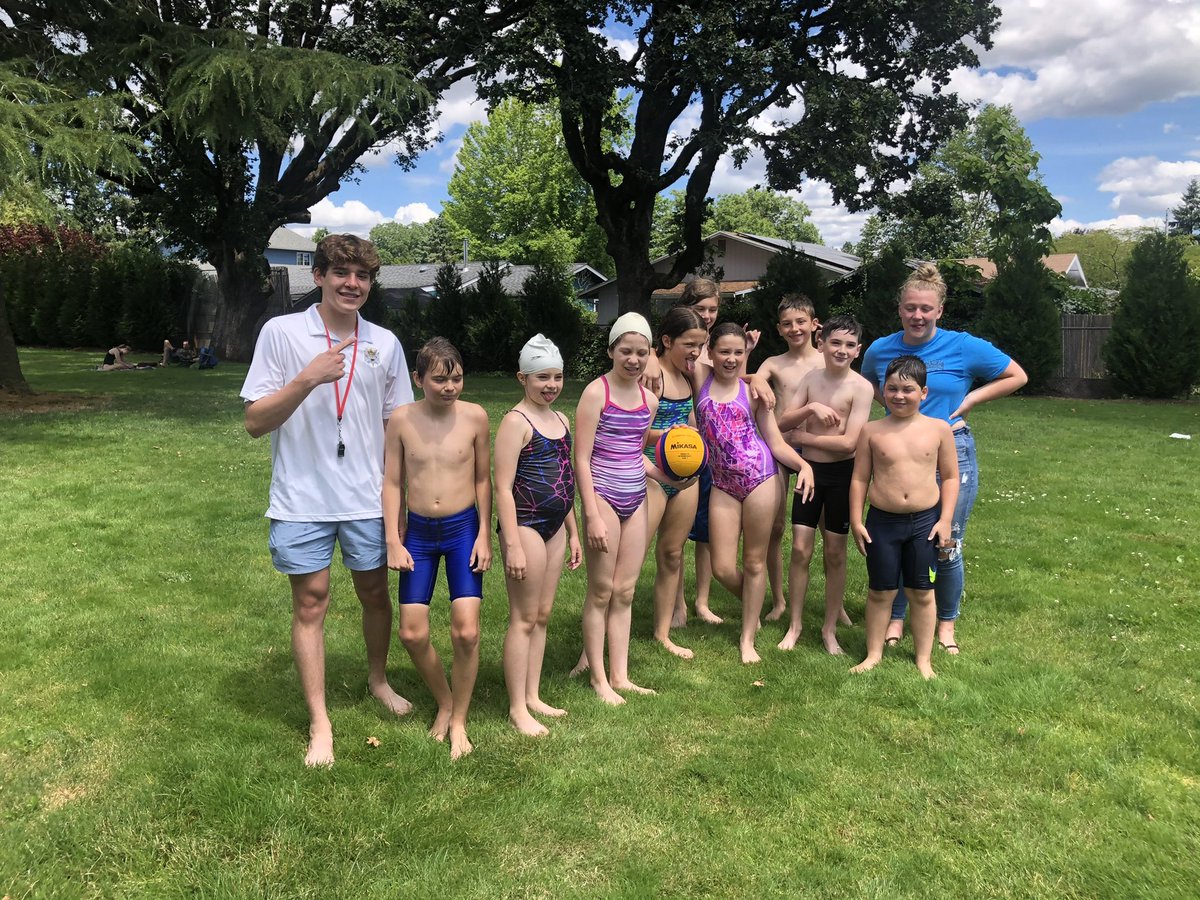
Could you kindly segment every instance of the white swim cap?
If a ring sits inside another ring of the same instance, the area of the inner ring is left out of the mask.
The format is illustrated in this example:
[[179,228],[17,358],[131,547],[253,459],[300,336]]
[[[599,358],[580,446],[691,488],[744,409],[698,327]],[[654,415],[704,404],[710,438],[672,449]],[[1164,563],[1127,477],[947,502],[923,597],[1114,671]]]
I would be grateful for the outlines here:
[[642,315],[634,312],[628,312],[617,318],[610,330],[608,342],[609,347],[616,343],[622,335],[629,333],[635,333],[643,335],[652,346],[654,342],[652,332],[648,322]]
[[539,333],[528,340],[521,350],[519,357],[519,371],[524,374],[531,374],[551,369],[564,369],[563,357],[556,345],[543,335]]

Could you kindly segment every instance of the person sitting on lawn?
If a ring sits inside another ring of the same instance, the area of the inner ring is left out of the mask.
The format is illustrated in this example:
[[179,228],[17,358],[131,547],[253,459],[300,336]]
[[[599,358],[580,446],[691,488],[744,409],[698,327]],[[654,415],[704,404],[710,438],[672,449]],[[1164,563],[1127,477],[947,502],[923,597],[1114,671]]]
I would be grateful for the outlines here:
[[175,348],[167,338],[163,343],[162,359],[160,366],[176,365],[186,367],[191,366],[196,359],[196,354],[187,340],[183,341],[180,348]]
[[98,368],[99,371],[104,371],[127,370],[135,368],[133,364],[128,362],[125,358],[126,354],[130,352],[131,348],[129,344],[123,342],[109,349],[104,358],[103,362]]

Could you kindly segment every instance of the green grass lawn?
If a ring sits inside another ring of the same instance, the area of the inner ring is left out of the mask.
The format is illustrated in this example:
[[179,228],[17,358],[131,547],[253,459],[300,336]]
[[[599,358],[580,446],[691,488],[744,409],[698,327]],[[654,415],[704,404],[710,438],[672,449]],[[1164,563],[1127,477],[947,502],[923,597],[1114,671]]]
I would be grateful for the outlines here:
[[[968,578],[957,659],[935,651],[936,682],[920,680],[907,639],[871,674],[847,674],[865,649],[862,625],[843,631],[844,659],[820,651],[821,601],[809,602],[801,645],[789,655],[774,649],[783,627],[763,627],[760,666],[738,664],[736,603],[717,588],[713,605],[730,616],[724,627],[689,625],[677,639],[698,651],[695,661],[677,661],[650,640],[650,565],[639,586],[630,672],[660,693],[613,710],[565,674],[577,655],[585,572],[565,573],[550,630],[543,697],[571,711],[546,739],[527,740],[510,729],[500,664],[507,605],[499,566],[486,576],[481,671],[471,718],[476,753],[457,763],[425,734],[434,707],[397,640],[388,666],[394,686],[417,704],[413,716],[394,721],[368,696],[357,606],[347,575],[335,565],[334,601],[327,627],[328,685],[339,762],[328,772],[302,768],[307,722],[289,653],[289,586],[268,561],[265,519],[270,447],[245,435],[238,396],[245,367],[96,374],[94,355],[25,350],[24,371],[37,390],[80,394],[81,411],[0,414],[0,501],[5,559],[0,576],[0,897],[553,897],[668,895],[862,897],[1188,897],[1200,883],[1200,709],[1197,704],[1200,405],[1007,398],[973,414],[983,480],[966,547]],[[468,377],[466,393],[498,415],[520,395],[514,380]],[[846,607],[860,622],[866,588],[862,559],[852,557]],[[447,603],[434,600],[438,646],[448,659]],[[582,386],[572,383],[563,407],[570,410]]]

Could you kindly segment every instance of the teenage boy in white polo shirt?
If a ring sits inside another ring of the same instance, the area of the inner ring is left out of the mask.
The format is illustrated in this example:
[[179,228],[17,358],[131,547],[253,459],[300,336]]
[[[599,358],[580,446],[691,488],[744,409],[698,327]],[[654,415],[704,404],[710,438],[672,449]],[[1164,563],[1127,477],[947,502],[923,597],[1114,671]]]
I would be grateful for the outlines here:
[[381,262],[372,243],[348,234],[328,236],[316,247],[313,276],[322,300],[304,312],[275,317],[263,326],[241,394],[245,405],[245,426],[252,438],[271,433],[270,546],[274,566],[290,578],[293,602],[292,648],[310,718],[310,740],[305,758],[307,766],[328,766],[334,762],[332,730],[326,707],[323,622],[329,605],[330,568],[336,539],[362,605],[370,692],[397,716],[410,712],[411,704],[392,690],[385,677],[392,624],[381,501],[385,425],[396,406],[413,401],[403,349],[393,333],[358,316]]

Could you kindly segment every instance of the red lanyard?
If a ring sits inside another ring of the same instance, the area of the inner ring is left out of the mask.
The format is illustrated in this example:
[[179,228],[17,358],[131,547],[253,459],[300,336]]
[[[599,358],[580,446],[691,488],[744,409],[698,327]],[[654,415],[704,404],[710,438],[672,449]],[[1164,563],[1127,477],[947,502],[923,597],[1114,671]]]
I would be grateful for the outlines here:
[[[345,448],[342,440],[341,423],[352,385],[356,365],[358,342],[358,320],[356,316],[355,332],[350,369],[348,374],[345,395],[341,394],[337,381],[333,383],[335,394],[335,406],[337,418],[338,436],[337,454],[340,459],[345,456]],[[333,342],[326,325],[325,332],[329,349],[333,349]]]

